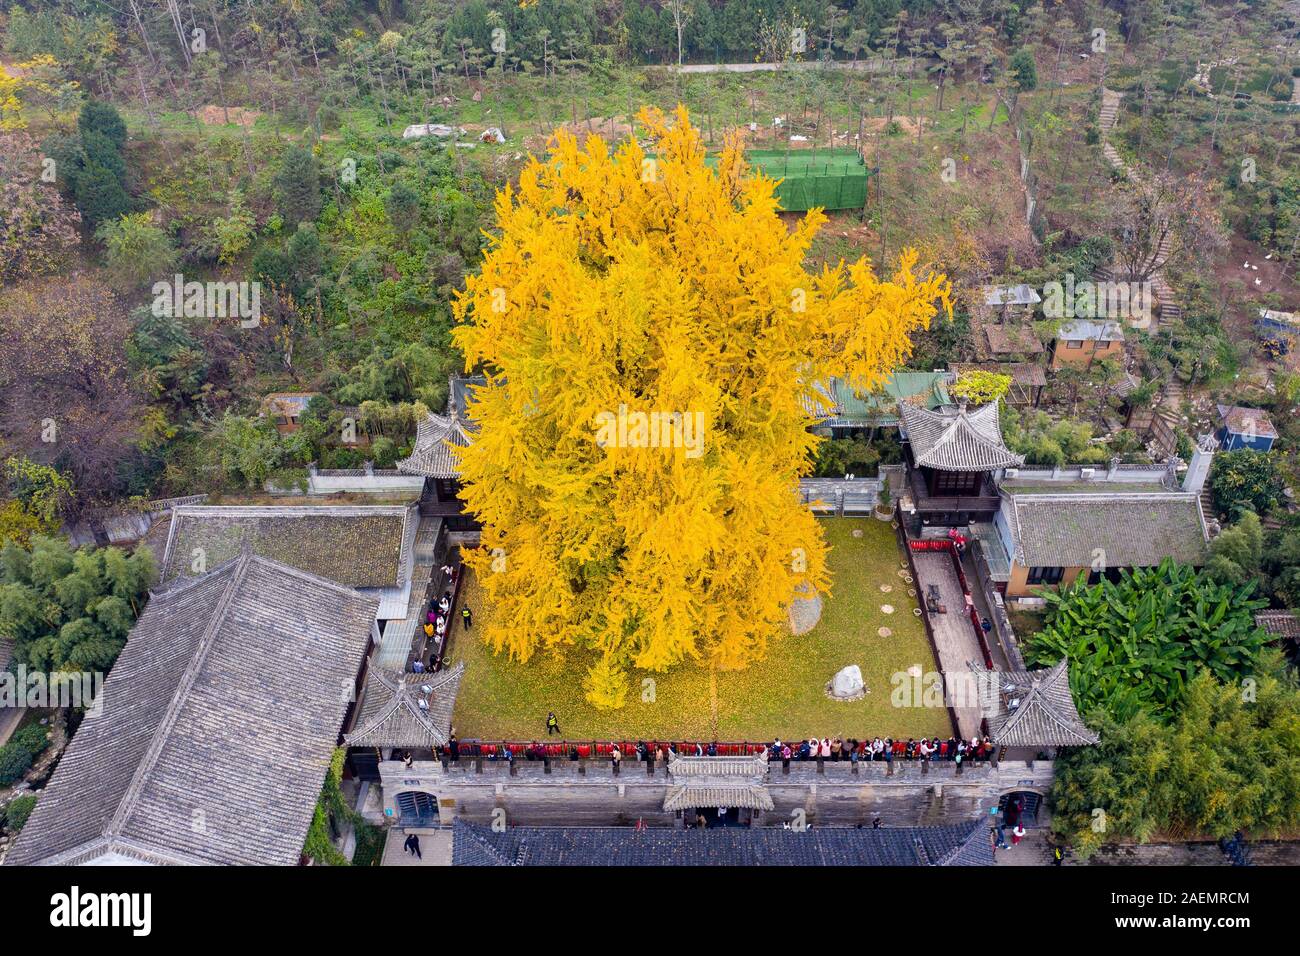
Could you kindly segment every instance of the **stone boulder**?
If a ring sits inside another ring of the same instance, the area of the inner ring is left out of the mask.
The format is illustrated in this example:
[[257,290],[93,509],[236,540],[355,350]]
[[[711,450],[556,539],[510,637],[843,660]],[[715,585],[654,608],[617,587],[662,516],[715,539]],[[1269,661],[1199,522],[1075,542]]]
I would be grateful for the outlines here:
[[845,667],[838,672],[828,684],[826,690],[829,697],[839,700],[858,700],[865,696],[867,692],[859,665],[853,664]]

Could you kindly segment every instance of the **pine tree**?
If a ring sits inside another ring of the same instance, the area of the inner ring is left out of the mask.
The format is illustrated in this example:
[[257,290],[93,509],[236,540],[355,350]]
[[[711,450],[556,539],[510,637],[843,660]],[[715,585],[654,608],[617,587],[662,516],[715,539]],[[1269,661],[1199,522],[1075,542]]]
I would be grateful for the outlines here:
[[275,178],[275,187],[278,209],[286,224],[293,226],[305,221],[314,221],[320,212],[319,170],[316,158],[309,150],[291,145],[282,158],[280,169]]

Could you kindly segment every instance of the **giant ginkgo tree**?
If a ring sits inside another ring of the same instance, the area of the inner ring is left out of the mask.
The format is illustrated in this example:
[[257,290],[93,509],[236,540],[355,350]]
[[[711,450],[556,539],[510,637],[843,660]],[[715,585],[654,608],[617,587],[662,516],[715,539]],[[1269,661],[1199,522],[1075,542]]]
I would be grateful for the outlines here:
[[544,161],[531,157],[518,181],[495,198],[497,225],[481,267],[454,302],[456,344],[487,379],[467,410],[478,432],[461,457],[464,502],[483,524],[482,547],[465,558],[483,582],[492,613],[484,637],[495,651],[525,662],[541,649],[575,646],[595,653],[583,685],[596,707],[619,707],[626,698],[629,667],[659,672],[689,660],[737,670],[765,654],[796,594],[827,593],[826,547],[816,521],[796,493],[813,460],[812,410],[826,406],[816,386],[834,375],[870,391],[910,353],[910,336],[949,303],[947,279],[918,271],[916,254],[905,251],[889,281],[879,279],[866,259],[807,272],[803,263],[825,214],[813,209],[790,229],[777,214],[776,183],[748,169],[738,141],[730,141],[711,168],[698,132],[680,106],[672,117],[647,109],[639,118],[656,146],[652,156],[631,139],[616,147],[590,136],[582,147],[561,131]]

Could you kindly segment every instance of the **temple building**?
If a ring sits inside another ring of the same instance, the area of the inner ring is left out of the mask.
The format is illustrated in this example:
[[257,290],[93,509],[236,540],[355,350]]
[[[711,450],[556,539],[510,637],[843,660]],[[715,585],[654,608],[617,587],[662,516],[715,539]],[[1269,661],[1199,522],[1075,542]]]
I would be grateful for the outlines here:
[[416,439],[410,455],[397,463],[398,470],[405,474],[425,478],[425,486],[419,502],[420,514],[442,518],[448,530],[457,532],[474,531],[479,527],[476,521],[465,513],[460,497],[460,466],[456,448],[468,447],[477,428],[465,412],[474,389],[486,383],[482,376],[467,378],[452,377],[450,385],[447,415],[431,413],[418,426]]
[[999,508],[1000,502],[993,475],[1004,468],[1019,467],[1025,460],[1005,447],[1000,429],[998,404],[994,402],[973,410],[964,405],[928,409],[905,403],[899,406],[907,445],[911,495],[907,506],[923,525],[965,526],[973,521],[990,521]]
[[377,599],[305,571],[245,551],[201,577],[179,577],[151,598],[108,677],[100,697],[75,734],[6,861],[10,865],[298,864],[330,763],[351,715],[367,656],[377,636]]

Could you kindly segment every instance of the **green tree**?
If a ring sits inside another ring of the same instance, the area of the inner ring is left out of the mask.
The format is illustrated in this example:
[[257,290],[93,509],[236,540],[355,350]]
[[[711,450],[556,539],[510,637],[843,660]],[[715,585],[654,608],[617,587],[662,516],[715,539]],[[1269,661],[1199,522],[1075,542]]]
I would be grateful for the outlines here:
[[405,183],[399,182],[393,186],[385,200],[385,210],[394,229],[405,236],[419,221],[421,210],[419,196],[417,192]]
[[1009,64],[1009,69],[1019,92],[1026,92],[1036,89],[1038,82],[1037,70],[1032,51],[1027,48],[1021,48],[1014,53]]
[[1259,836],[1290,830],[1300,823],[1300,690],[1267,674],[1256,679],[1249,692],[1234,682],[1222,682],[1203,672],[1192,680],[1175,719],[1165,724],[1142,712],[1120,722],[1100,712],[1088,718],[1102,738],[1097,746],[1071,749],[1057,759],[1052,795],[1054,831],[1072,842],[1084,858],[1109,839],[1133,839],[1144,843],[1158,836],[1175,840],[1203,837],[1228,837],[1240,828]]
[[281,463],[284,452],[279,436],[273,425],[266,418],[247,418],[226,410],[209,437],[214,444],[218,464],[228,482],[248,488],[260,489],[269,476]]
[[1259,574],[1263,549],[1263,532],[1259,517],[1252,511],[1246,511],[1236,524],[1223,531],[1211,544],[1210,557],[1205,566],[1205,571],[1216,580],[1233,585],[1242,585],[1254,579]]
[[1216,510],[1231,517],[1239,515],[1243,510],[1252,510],[1263,516],[1277,506],[1285,486],[1272,454],[1251,449],[1240,450],[1218,454],[1214,457],[1209,478],[1209,484]]
[[116,220],[103,222],[96,231],[96,236],[105,246],[105,266],[117,286],[124,290],[136,289],[155,282],[168,280],[176,264],[177,253],[168,235],[153,223],[149,213],[127,214]]
[[301,222],[312,222],[318,217],[321,207],[321,198],[319,188],[319,167],[315,156],[307,149],[297,146],[290,146],[283,155],[274,183],[278,210],[285,223],[294,226]]

